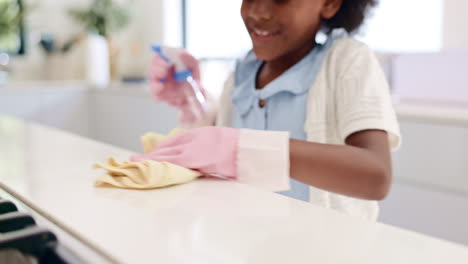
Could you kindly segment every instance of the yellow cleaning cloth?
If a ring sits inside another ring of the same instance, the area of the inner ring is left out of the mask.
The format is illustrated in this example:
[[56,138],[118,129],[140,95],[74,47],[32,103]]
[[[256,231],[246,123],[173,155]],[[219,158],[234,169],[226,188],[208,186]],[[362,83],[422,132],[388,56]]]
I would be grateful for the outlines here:
[[[165,187],[190,182],[202,175],[200,172],[192,170],[173,164],[165,162],[159,162],[150,160],[139,162],[131,162],[129,161],[119,162],[111,156],[106,163],[100,163],[94,164],[94,168],[106,169],[107,173],[98,177],[94,185],[103,187],[108,186],[121,188],[140,189],[148,189]],[[149,152],[157,146],[161,142],[174,135],[181,133],[184,130],[174,129],[167,135],[163,135],[155,133],[148,133],[141,137],[141,140],[145,154]]]
[[149,132],[144,135],[141,137],[141,141],[143,148],[144,153],[146,154],[150,152],[159,144],[165,140],[173,136],[181,133],[185,131],[182,129],[176,128],[172,130],[166,135],[160,134],[153,132]]

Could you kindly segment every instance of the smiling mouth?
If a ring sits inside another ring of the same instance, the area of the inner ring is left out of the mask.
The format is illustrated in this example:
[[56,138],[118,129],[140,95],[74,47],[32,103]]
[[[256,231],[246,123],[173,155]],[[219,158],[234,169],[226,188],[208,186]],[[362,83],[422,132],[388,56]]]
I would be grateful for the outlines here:
[[262,29],[255,27],[250,27],[249,32],[250,30],[251,37],[252,37],[254,41],[259,41],[261,42],[270,40],[274,37],[278,35],[279,35],[280,31],[278,30],[274,31],[272,30],[268,30]]
[[273,36],[278,34],[278,32],[274,32],[266,30],[256,29],[258,28],[253,28],[251,31],[252,33],[257,35],[263,37]]

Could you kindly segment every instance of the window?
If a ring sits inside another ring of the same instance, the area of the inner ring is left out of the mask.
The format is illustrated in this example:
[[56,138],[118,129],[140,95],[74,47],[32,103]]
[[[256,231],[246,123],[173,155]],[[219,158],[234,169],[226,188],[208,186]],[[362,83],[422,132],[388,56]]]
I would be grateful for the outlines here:
[[242,0],[182,0],[183,18],[183,42],[186,49],[197,57],[201,59],[203,83],[205,87],[213,96],[218,97],[222,90],[224,82],[234,67],[235,60],[245,54],[251,47],[251,42],[240,15],[240,9]]
[[[182,38],[186,48],[197,57],[202,59],[205,72],[203,77],[205,86],[215,94],[219,94],[223,81],[232,69],[234,60],[245,54],[251,47],[251,42],[240,15],[241,0],[181,0],[183,13],[182,23],[184,29]],[[379,4],[372,12],[366,23],[356,37],[366,43],[375,50],[382,53],[435,52],[441,50],[443,38],[443,11],[444,0],[379,0]]]
[[23,21],[21,17],[23,10],[23,4],[21,0],[0,0],[0,52],[5,52],[15,54],[24,54],[24,32]]
[[251,42],[240,15],[240,9],[242,0],[230,0],[226,1],[220,0],[184,0],[186,13],[185,24],[185,32],[186,48],[195,55],[202,58],[238,58],[251,48]]
[[361,31],[364,33],[356,36],[376,50],[382,52],[397,53],[420,52],[437,52],[442,48],[443,36],[443,26],[444,0],[380,0],[379,5],[373,12],[373,14]]
[[[397,53],[406,52],[430,52],[439,51],[442,46],[444,0],[380,0],[377,8],[373,12],[357,37],[368,44],[374,49],[381,52]],[[217,0],[183,0],[186,9],[185,24],[185,36],[187,49],[199,57],[208,58],[234,58],[246,52],[251,46],[249,37],[244,27],[240,14],[240,8],[242,0],[221,1]]]

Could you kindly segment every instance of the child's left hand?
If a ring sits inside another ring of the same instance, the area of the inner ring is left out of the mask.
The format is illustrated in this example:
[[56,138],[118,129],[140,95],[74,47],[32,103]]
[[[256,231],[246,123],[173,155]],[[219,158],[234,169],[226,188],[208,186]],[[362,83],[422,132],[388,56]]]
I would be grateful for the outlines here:
[[135,161],[151,160],[160,161],[164,161],[188,168],[197,170],[206,174],[221,174],[228,177],[235,178],[237,175],[237,167],[236,169],[237,159],[238,145],[240,129],[217,127],[200,127],[173,137],[162,143],[150,153],[142,155],[133,155],[130,160]]

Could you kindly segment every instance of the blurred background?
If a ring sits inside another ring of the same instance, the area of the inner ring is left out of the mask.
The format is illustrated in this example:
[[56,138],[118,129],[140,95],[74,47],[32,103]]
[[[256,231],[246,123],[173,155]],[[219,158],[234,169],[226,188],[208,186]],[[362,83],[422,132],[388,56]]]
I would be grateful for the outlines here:
[[[71,1],[49,0],[0,0],[0,114],[26,119],[135,151],[140,151],[139,136],[148,131],[166,132],[177,125],[177,112],[166,105],[154,103],[150,97],[146,81],[147,70],[151,57],[151,44],[157,43],[186,48],[202,61],[203,83],[212,94],[219,97],[225,77],[233,70],[234,61],[250,49],[250,42],[239,14],[241,0],[77,0]],[[380,221],[468,245],[468,122],[468,1],[452,0],[380,0],[379,6],[372,12],[366,24],[356,36],[374,49],[389,81],[403,136],[403,146],[394,156],[394,184],[390,197],[381,203]]]

